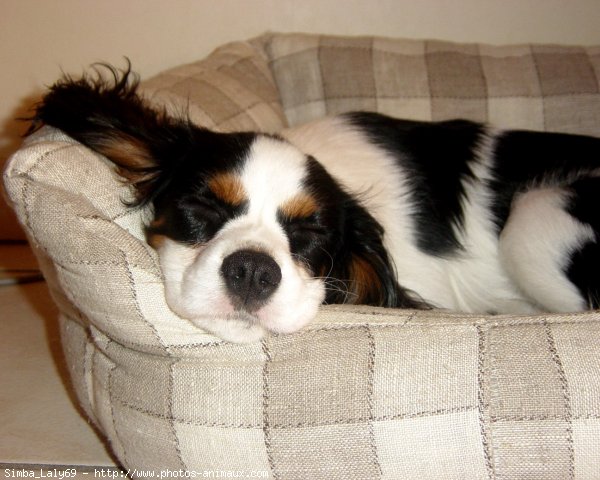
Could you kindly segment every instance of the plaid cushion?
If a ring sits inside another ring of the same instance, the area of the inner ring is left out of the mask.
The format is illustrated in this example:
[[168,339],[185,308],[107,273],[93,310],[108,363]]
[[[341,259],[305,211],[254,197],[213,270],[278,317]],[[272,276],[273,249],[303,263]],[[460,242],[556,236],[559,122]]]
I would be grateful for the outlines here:
[[[342,306],[324,306],[313,324],[292,335],[270,337],[258,344],[231,345],[199,330],[167,309],[156,254],[143,240],[143,212],[125,209],[121,201],[131,193],[117,180],[107,162],[59,132],[48,127],[27,140],[8,165],[4,178],[7,192],[37,254],[60,312],[63,345],[74,387],[83,408],[107,438],[123,467],[141,470],[204,472],[268,472],[269,478],[290,479],[406,478],[435,479],[517,478],[522,479],[595,479],[600,471],[600,319],[599,313],[535,316],[481,316]],[[188,108],[194,121],[220,129],[259,128],[273,131],[294,123],[341,110],[367,108],[415,118],[466,116],[516,125],[586,132],[598,123],[594,49],[546,47],[493,47],[385,39],[341,38],[299,35],[271,35],[224,47],[204,61],[167,72],[145,83],[145,94],[175,112]]]
[[206,59],[166,71],[142,83],[142,90],[146,96],[156,104],[164,107],[173,115],[187,115],[192,121],[209,128],[224,131],[257,130],[277,132],[287,125],[280,103],[277,87],[267,64],[259,53],[249,42],[237,42],[220,47]]
[[364,37],[352,38],[296,34],[278,35],[262,37],[261,45],[267,53],[280,94],[285,114],[292,126],[326,115],[352,110],[373,110],[399,117],[427,120],[441,120],[459,117],[492,123],[501,127],[557,131],[597,135],[600,122],[600,100],[598,79],[600,72],[600,48],[531,45],[501,46]]

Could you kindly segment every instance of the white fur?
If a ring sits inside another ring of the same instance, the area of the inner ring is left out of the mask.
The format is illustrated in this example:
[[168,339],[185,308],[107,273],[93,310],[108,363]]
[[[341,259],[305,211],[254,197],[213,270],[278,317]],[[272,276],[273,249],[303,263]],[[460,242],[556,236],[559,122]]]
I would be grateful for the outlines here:
[[595,233],[589,225],[582,224],[566,212],[564,208],[568,196],[565,191],[557,188],[544,188],[530,191],[515,199],[510,217],[501,235],[499,253],[508,272],[522,290],[545,310],[559,312],[578,311],[586,308],[585,302],[576,287],[569,281],[564,272],[570,253],[576,250],[588,241],[595,241]]

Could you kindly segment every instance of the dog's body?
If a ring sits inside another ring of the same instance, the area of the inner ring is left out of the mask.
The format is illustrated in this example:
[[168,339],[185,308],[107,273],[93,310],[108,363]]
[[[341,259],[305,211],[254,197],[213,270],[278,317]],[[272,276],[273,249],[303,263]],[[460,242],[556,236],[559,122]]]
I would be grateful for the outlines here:
[[167,302],[176,313],[230,341],[253,341],[267,332],[293,332],[314,318],[320,303],[358,303],[390,307],[423,308],[439,307],[468,312],[521,313],[544,311],[577,311],[600,306],[600,250],[596,241],[600,230],[600,214],[596,208],[600,194],[600,139],[572,135],[514,131],[494,131],[487,126],[463,120],[433,123],[399,120],[373,113],[352,113],[330,118],[273,135],[248,132],[224,134],[209,131],[150,109],[136,94],[136,85],[126,74],[109,84],[100,80],[66,80],[55,85],[38,108],[33,128],[43,124],[55,126],[116,163],[119,173],[136,188],[137,204],[152,206],[154,218],[147,228],[149,242],[158,250],[164,275]]

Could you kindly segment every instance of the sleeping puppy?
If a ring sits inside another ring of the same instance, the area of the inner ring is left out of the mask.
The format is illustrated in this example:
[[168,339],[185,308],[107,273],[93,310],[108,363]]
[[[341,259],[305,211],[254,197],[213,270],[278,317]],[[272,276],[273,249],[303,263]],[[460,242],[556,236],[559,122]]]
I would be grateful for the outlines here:
[[132,207],[150,207],[154,218],[147,226],[147,240],[158,251],[164,278],[166,299],[172,311],[226,340],[238,342],[256,341],[267,332],[286,333],[297,331],[314,318],[321,303],[341,303],[417,309],[443,308],[466,312],[499,313],[563,312],[598,308],[600,301],[600,250],[596,239],[600,230],[600,139],[562,134],[496,130],[464,119],[432,123],[397,119],[374,113],[347,113],[272,135],[253,132],[217,133],[150,107],[137,93],[137,76],[111,69],[112,77],[66,78],[54,85],[37,107],[31,131],[45,124],[54,126],[113,162],[119,175],[132,185],[136,195]]

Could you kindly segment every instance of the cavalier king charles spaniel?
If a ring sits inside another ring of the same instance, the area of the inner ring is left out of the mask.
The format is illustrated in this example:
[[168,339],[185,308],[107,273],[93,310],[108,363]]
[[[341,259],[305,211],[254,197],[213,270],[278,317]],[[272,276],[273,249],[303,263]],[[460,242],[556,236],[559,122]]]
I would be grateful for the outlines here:
[[57,128],[114,163],[117,172],[136,192],[131,207],[148,207],[153,215],[146,228],[148,243],[158,251],[164,279],[166,302],[175,313],[230,342],[251,342],[268,332],[287,333],[300,329],[314,318],[321,304],[343,303],[414,309],[439,308],[478,313],[522,313],[579,311],[600,306],[600,139],[574,135],[497,129],[467,120],[428,122],[396,119],[376,113],[354,112],[326,118],[274,134],[248,131],[230,133],[214,132],[150,106],[137,92],[138,78],[128,70],[119,72],[109,67],[112,76],[85,76],[81,79],[65,78],[53,85],[35,111],[31,132],[46,124]]

